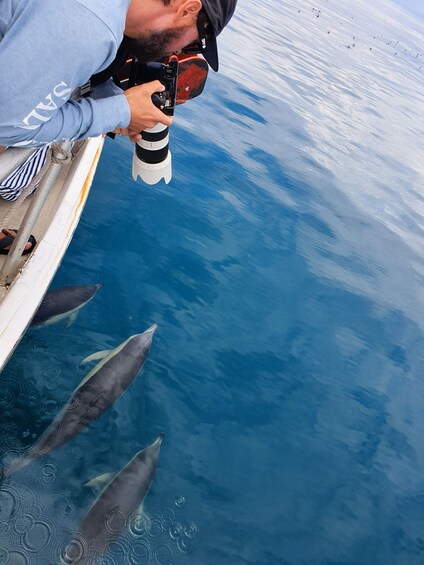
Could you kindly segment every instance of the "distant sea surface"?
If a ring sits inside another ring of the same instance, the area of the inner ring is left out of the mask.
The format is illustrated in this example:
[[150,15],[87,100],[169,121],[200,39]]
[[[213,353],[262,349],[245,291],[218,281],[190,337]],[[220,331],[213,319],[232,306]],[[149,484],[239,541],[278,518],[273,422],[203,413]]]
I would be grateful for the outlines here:
[[424,561],[424,60],[422,18],[387,0],[348,1],[245,0],[220,38],[221,72],[210,74],[203,96],[177,108],[170,134],[173,163],[173,182],[150,187],[131,179],[132,144],[126,139],[107,140],[84,214],[52,287],[100,283],[105,284],[69,329],[63,324],[28,331],[0,378],[0,457],[21,452],[46,428],[88,371],[79,362],[96,351],[113,348],[130,336],[158,323],[150,355],[140,375],[114,406],[70,442],[4,481],[0,488],[0,563],[7,565],[49,565],[60,562],[60,556],[96,495],[82,485],[100,474],[121,469],[138,451],[165,432],[156,478],[144,504],[141,528],[127,530],[97,563],[146,565],[422,565]]

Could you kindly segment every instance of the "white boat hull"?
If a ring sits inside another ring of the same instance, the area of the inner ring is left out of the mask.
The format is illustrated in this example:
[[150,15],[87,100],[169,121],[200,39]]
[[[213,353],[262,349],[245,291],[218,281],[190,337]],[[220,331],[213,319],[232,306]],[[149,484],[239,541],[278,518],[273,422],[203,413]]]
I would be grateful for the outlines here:
[[49,287],[71,241],[85,205],[103,146],[103,137],[97,137],[89,140],[79,152],[69,169],[60,191],[61,196],[58,201],[49,221],[48,227],[21,271],[7,290],[0,304],[0,370],[4,367],[22,337]]

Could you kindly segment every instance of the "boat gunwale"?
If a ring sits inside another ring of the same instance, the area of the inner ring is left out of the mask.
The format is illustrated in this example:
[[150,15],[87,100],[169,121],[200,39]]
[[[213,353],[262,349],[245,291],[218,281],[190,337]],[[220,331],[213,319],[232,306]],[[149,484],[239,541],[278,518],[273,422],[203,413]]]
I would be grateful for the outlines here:
[[102,150],[104,138],[100,136],[95,138],[89,138],[70,165],[63,182],[57,202],[51,211],[52,218],[43,236],[13,281],[7,288],[0,302],[0,372],[5,365],[21,339],[44,296],[65,254],[77,226],[86,202]]

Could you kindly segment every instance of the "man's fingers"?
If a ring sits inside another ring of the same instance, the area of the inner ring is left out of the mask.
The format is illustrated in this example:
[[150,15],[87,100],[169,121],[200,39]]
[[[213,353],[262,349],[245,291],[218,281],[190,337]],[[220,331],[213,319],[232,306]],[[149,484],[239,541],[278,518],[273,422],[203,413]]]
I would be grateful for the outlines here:
[[137,132],[154,127],[158,122],[166,126],[170,126],[172,122],[172,117],[166,115],[153,104],[152,97],[152,93],[164,91],[164,87],[160,81],[156,80],[148,83],[129,88],[124,93],[130,107],[131,115],[131,120],[129,124],[128,129],[133,132]]
[[158,122],[169,127],[172,123],[172,116],[169,116],[165,114],[161,111],[159,109],[160,115],[160,119],[158,119]]
[[121,136],[128,136],[129,138],[132,142],[136,142],[140,141],[141,138],[140,131],[129,129],[131,128],[117,128],[111,132]]
[[146,85],[150,87],[151,93],[152,94],[156,92],[161,92],[165,90],[165,86],[158,80],[156,80],[149,83],[146,83]]
[[[139,124],[139,131],[149,130],[151,129],[159,123],[163,124],[163,125],[168,127],[172,124],[172,120],[166,119],[164,114],[160,119],[151,120],[147,120],[142,123]],[[133,125],[138,125],[133,122]]]
[[131,129],[133,130],[137,128],[138,133],[139,132],[145,129],[150,129],[154,127],[158,122],[168,127],[172,124],[172,117],[165,114],[160,110],[154,106],[151,112],[149,117],[142,121],[135,120],[131,122]]

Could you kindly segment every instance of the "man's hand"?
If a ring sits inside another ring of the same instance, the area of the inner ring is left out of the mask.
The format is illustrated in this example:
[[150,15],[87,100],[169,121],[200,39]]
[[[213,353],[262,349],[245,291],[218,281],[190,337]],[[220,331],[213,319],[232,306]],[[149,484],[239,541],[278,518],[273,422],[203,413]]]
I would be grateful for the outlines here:
[[128,128],[116,128],[112,133],[122,136],[128,136],[131,142],[136,142],[140,141],[142,136],[141,135],[139,131],[133,131]]
[[134,132],[139,132],[153,127],[158,123],[162,123],[163,125],[170,126],[172,122],[172,117],[165,114],[154,105],[151,98],[152,94],[156,92],[162,92],[165,88],[161,82],[157,80],[152,82],[147,83],[130,88],[124,92],[130,107],[131,115],[131,120],[128,127],[124,130],[129,132],[124,135],[129,135],[130,139]]
[[0,146],[0,153],[6,150],[8,148],[5,146]]

